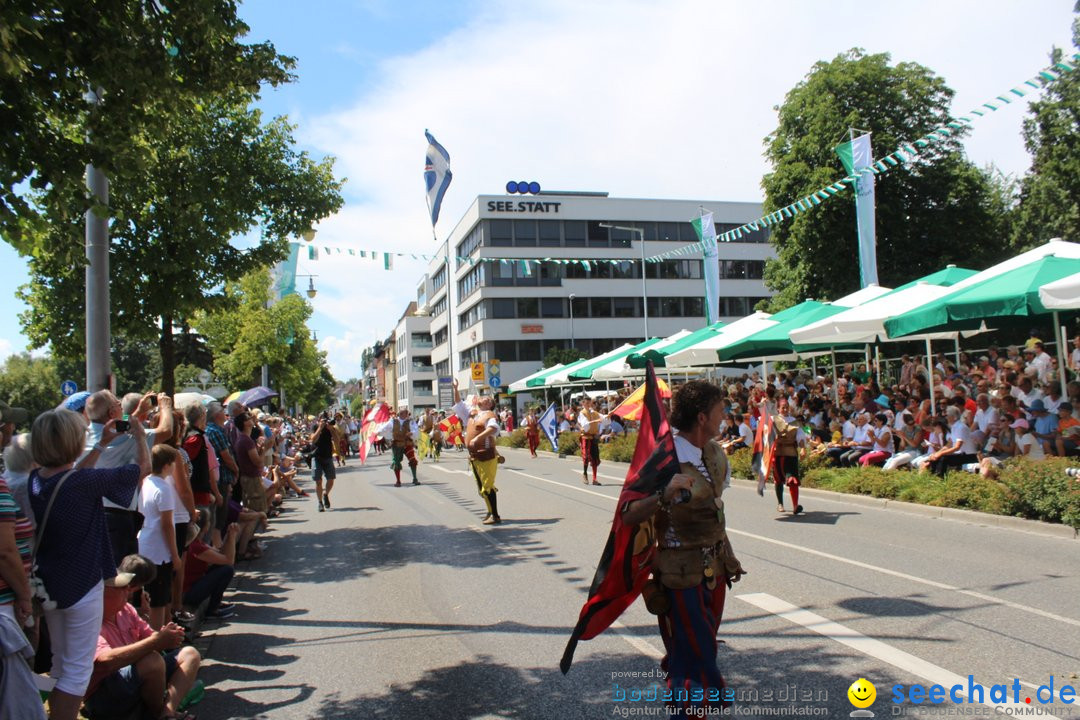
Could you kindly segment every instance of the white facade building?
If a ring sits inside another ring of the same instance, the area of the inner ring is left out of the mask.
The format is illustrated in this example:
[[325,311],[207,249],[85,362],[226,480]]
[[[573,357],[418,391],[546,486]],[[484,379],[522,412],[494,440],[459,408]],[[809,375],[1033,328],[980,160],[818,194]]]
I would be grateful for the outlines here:
[[[417,290],[422,313],[427,308],[434,347],[429,351],[435,377],[450,375],[451,338],[456,375],[463,389],[469,385],[471,362],[500,361],[502,387],[541,369],[544,356],[551,347],[577,347],[594,356],[625,343],[638,343],[649,337],[665,337],[683,329],[694,330],[705,325],[703,264],[700,251],[657,263],[642,263],[642,234],[646,258],[698,241],[690,221],[704,209],[712,212],[719,233],[760,217],[760,203],[613,198],[601,193],[544,192],[537,195],[484,195],[476,198],[449,237],[450,268],[441,257],[433,262]],[[733,319],[749,314],[760,299],[771,296],[762,279],[765,259],[774,256],[764,229],[720,246],[720,286],[721,318]],[[623,263],[531,263],[528,273],[518,264],[503,259],[545,259],[557,260],[626,259]],[[605,224],[639,228],[640,232],[604,227]],[[643,300],[642,265],[646,274]],[[469,258],[494,260],[469,263]],[[453,337],[449,327],[453,310]]]
[[407,408],[414,412],[436,406],[436,377],[431,357],[433,345],[431,336],[429,332],[430,318],[426,316],[417,316],[417,303],[411,303],[397,325],[395,334],[396,378],[396,396],[398,409]]

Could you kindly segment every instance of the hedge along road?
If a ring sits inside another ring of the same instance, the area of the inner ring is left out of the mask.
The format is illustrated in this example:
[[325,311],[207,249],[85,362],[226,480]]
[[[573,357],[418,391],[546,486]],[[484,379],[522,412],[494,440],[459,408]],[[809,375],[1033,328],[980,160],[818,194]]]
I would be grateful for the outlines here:
[[[215,683],[199,717],[608,717],[627,704],[613,700],[620,690],[648,687],[662,649],[654,620],[638,602],[621,619],[619,627],[579,646],[575,665],[565,678],[556,665],[583,600],[608,532],[626,465],[603,463],[600,488],[580,484],[580,464],[550,456],[532,460],[525,451],[505,450],[508,460],[499,472],[501,526],[481,526],[482,505],[461,455],[450,452],[439,466],[421,465],[421,487],[393,488],[386,455],[341,473],[331,513],[318,514],[310,504],[296,503],[272,534],[266,557],[239,584],[243,613],[213,639],[207,676]],[[943,684],[970,675],[987,687],[1019,680],[1026,690],[1049,682],[1075,685],[1080,663],[1080,614],[1075,541],[898,512],[815,496],[806,498],[804,517],[777,516],[774,501],[739,482],[725,493],[733,544],[749,573],[729,597],[721,632],[721,667],[736,692],[781,695],[812,696],[795,704],[845,714],[852,710],[845,691],[860,676],[878,686],[874,710],[888,715],[892,685]]]

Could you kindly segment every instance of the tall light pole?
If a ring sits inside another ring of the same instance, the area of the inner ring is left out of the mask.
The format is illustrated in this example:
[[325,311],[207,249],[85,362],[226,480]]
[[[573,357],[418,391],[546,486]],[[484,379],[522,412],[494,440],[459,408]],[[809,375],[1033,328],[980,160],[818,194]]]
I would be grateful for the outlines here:
[[571,335],[571,349],[575,349],[574,322],[574,315],[573,302],[576,294],[572,293],[569,296],[570,327]]
[[[109,264],[109,244],[108,215],[99,215],[92,206],[85,212],[85,254],[87,261],[85,273],[86,386],[91,391],[110,388],[111,358]],[[86,167],[86,182],[91,205],[98,204],[104,213],[109,204],[109,183],[103,172],[89,163]],[[90,91],[88,98],[94,106],[100,103],[102,90]]]
[[620,226],[612,224],[600,223],[600,226],[605,228],[622,230],[639,234],[641,254],[641,270],[644,326],[644,341],[649,340],[648,317],[646,275],[645,248],[644,228],[633,227],[629,226]]

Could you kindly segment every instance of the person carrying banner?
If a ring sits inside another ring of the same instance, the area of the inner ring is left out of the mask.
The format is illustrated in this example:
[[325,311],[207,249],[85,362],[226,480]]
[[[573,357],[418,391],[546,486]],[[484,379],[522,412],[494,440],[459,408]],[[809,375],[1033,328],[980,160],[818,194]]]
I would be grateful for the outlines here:
[[792,416],[788,415],[789,409],[787,398],[781,398],[777,408],[778,412],[773,418],[773,425],[775,429],[775,446],[772,459],[772,471],[776,496],[778,503],[777,512],[784,513],[783,498],[783,490],[786,485],[790,494],[794,515],[802,514],[803,509],[799,502],[800,473],[799,468],[799,449],[805,447],[806,440],[805,433]]
[[660,664],[666,675],[668,692],[664,697],[670,717],[680,717],[723,706],[725,682],[717,663],[717,635],[728,587],[746,573],[734,553],[727,534],[723,492],[728,481],[729,467],[725,452],[714,438],[724,415],[719,388],[705,381],[690,381],[678,390],[674,398],[671,424],[679,431],[672,444],[678,465],[670,481],[658,487],[652,494],[620,503],[622,524],[632,526],[652,525],[649,541],[656,544],[651,580],[643,589],[647,608],[657,616],[666,654]]
[[530,453],[532,458],[537,458],[537,450],[539,443],[539,421],[536,415],[535,408],[530,408],[525,420],[525,427],[526,437]]
[[420,485],[417,475],[417,468],[418,462],[414,448],[414,439],[419,433],[417,425],[409,416],[409,411],[406,407],[398,412],[396,417],[392,418],[381,425],[378,430],[379,435],[391,443],[392,459],[391,467],[396,477],[395,487],[401,487],[401,472],[404,459],[407,459],[412,476],[412,485]]
[[604,418],[599,412],[595,410],[592,398],[585,394],[582,404],[582,409],[578,416],[577,422],[581,429],[580,442],[583,465],[583,483],[589,485],[588,468],[592,465],[592,485],[602,485],[597,479],[598,467],[600,463],[599,446],[600,421]]
[[465,444],[469,452],[470,466],[477,484],[478,493],[484,499],[487,511],[482,523],[488,525],[501,523],[496,494],[498,490],[495,485],[497,467],[502,459],[496,451],[495,442],[499,432],[498,420],[493,410],[495,401],[491,396],[478,397],[476,413],[471,415],[465,402],[461,400],[456,379],[454,385],[454,413],[466,426]]

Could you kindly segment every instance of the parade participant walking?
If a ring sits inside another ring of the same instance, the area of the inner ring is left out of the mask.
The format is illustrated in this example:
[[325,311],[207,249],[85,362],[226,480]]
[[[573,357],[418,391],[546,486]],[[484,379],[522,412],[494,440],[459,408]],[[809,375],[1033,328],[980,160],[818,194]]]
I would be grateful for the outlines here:
[[586,395],[582,402],[582,408],[577,419],[578,424],[581,429],[580,444],[583,463],[583,483],[589,485],[588,468],[592,465],[592,485],[602,485],[597,479],[598,467],[600,463],[599,446],[598,440],[601,421],[604,417],[595,409],[593,399]]
[[477,484],[478,492],[485,502],[488,511],[483,520],[484,524],[497,524],[502,522],[497,503],[496,473],[500,458],[495,448],[495,439],[498,435],[499,429],[497,417],[493,411],[494,397],[480,397],[477,402],[477,412],[470,417],[469,410],[460,397],[456,379],[454,385],[454,413],[463,423],[467,423],[465,443],[469,452],[471,469]]
[[376,432],[391,443],[392,457],[391,467],[396,477],[395,487],[401,487],[401,474],[403,459],[407,459],[412,476],[412,485],[420,485],[417,475],[417,467],[418,463],[414,446],[414,440],[419,434],[418,425],[409,417],[410,413],[406,407],[399,411],[397,416],[380,425]]
[[800,478],[798,453],[800,448],[805,446],[806,439],[803,431],[788,413],[788,403],[786,399],[781,399],[778,404],[778,414],[774,416],[773,423],[776,433],[776,445],[773,457],[773,465],[774,487],[778,504],[777,512],[784,512],[783,499],[783,489],[786,485],[789,491],[793,508],[793,514],[798,515],[804,511],[799,502],[799,492]]
[[720,690],[727,686],[717,664],[717,635],[728,587],[745,573],[728,540],[722,495],[728,470],[727,456],[715,438],[723,415],[721,390],[708,382],[690,381],[677,391],[670,422],[679,432],[674,443],[680,470],[669,483],[652,495],[625,503],[621,521],[628,526],[653,521],[655,531],[649,535],[659,545],[652,570],[659,587],[646,604],[657,616],[666,654],[660,665],[667,673],[667,687],[674,691],[687,691],[683,697],[699,698],[669,707],[670,716],[682,717],[685,711],[720,706]]
[[[316,486],[316,494],[319,504],[320,513],[330,506],[329,493],[332,489],[336,475],[336,471],[334,463],[334,439],[329,427],[329,420],[325,412],[320,418],[317,428],[311,439],[311,443],[315,449],[313,455],[313,471],[312,476]],[[324,474],[326,479],[326,487],[324,492],[323,485]]]
[[539,422],[534,408],[531,407],[525,419],[525,428],[527,441],[531,457],[536,458],[538,453],[536,451],[539,444]]

